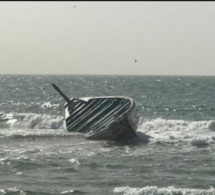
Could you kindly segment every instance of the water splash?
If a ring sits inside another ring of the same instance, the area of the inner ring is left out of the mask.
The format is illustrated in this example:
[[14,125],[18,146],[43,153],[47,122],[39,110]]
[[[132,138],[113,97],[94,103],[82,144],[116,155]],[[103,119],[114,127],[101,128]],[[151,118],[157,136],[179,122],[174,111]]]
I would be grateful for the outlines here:
[[0,129],[4,128],[17,129],[63,129],[63,118],[62,116],[50,115],[45,114],[27,113],[8,113],[3,116],[0,123]]
[[169,120],[158,118],[156,119],[150,120],[146,120],[144,121],[139,125],[138,132],[144,133],[149,136],[150,136],[150,143],[169,144],[174,144],[178,145],[185,144],[190,144],[196,146],[207,146],[213,144],[215,144],[215,137],[212,131],[215,125],[215,121],[195,121],[173,120]]

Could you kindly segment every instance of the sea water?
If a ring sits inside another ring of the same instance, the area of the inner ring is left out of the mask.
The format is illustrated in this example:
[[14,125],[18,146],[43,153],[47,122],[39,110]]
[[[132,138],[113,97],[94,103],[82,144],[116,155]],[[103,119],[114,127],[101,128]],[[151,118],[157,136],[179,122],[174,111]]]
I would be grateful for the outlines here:
[[[97,194],[154,195],[188,195],[192,194],[209,195],[215,195],[215,77],[162,76],[94,76],[72,75],[0,75],[0,194],[21,195]],[[66,132],[63,125],[63,106],[65,102],[62,98],[53,88],[51,83],[55,83],[65,94],[71,97],[110,95],[122,95],[131,97],[135,100],[138,114],[140,118],[137,131],[138,139],[130,143],[86,140],[83,135]]]

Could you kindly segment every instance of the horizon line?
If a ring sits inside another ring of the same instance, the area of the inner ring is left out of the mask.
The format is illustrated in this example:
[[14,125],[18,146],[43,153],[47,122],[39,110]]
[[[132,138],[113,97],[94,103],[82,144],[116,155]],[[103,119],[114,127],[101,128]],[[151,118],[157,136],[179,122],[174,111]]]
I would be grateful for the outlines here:
[[22,76],[174,76],[191,77],[214,77],[215,75],[191,75],[187,74],[183,75],[177,74],[179,75],[175,74],[171,74],[173,75],[169,74],[129,74],[131,75],[127,74],[59,74],[47,73],[49,74],[45,73],[36,74],[30,73],[0,73],[0,76],[9,75],[13,76],[17,75]]

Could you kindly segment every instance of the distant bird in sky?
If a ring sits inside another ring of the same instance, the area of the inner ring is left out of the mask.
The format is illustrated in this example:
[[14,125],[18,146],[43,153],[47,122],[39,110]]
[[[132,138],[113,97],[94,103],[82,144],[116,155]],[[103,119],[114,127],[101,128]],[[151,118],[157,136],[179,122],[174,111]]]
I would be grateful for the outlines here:
[[136,61],[138,60],[134,59],[135,62],[138,62]]

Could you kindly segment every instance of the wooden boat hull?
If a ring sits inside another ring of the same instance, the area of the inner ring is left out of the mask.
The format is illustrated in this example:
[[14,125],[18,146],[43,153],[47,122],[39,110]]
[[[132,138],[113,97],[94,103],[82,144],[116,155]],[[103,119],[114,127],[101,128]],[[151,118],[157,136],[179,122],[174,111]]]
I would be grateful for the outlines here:
[[69,103],[65,104],[64,109],[64,123],[67,130],[71,132],[79,132],[84,134],[87,139],[100,140],[129,140],[137,137],[135,132],[137,128],[138,118],[135,112],[135,104],[132,98],[120,96],[102,96],[100,97],[88,97],[77,99],[71,99]]

